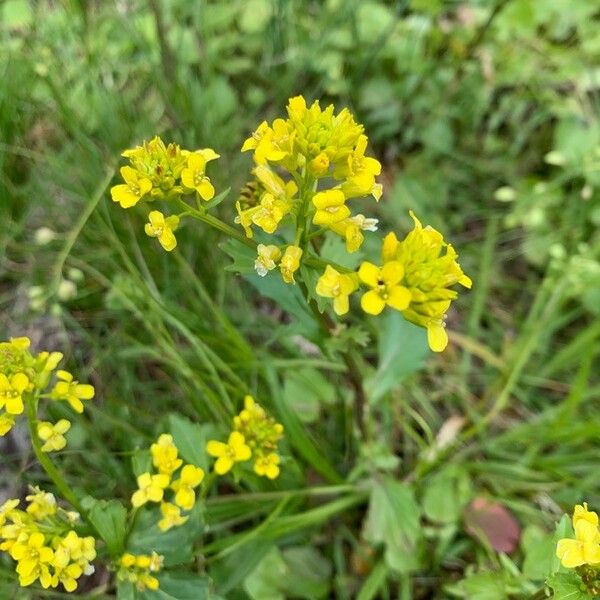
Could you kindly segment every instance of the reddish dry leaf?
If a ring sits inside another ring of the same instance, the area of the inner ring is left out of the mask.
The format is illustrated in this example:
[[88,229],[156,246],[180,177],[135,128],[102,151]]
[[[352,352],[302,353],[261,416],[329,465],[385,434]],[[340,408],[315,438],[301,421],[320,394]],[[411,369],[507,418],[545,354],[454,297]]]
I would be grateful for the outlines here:
[[484,498],[475,498],[465,510],[464,516],[465,528],[468,533],[477,539],[485,539],[494,550],[510,554],[518,547],[521,531],[520,527],[514,516],[502,504],[488,501]]

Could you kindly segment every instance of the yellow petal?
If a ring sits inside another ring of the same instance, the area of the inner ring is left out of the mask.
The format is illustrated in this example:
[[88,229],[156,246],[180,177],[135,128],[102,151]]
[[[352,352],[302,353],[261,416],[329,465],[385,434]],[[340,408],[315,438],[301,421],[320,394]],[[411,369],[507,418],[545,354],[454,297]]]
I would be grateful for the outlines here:
[[349,311],[349,297],[346,295],[342,295],[335,297],[333,302],[334,310],[337,315],[341,316],[345,314]]
[[[380,274],[380,269],[375,265],[369,262],[363,262],[360,267],[358,273],[360,280],[371,287],[377,287]],[[378,314],[377,312],[372,314]]]
[[580,543],[573,539],[562,539],[557,542],[556,555],[561,561],[562,565],[568,568],[573,568],[585,564],[585,560],[582,551]]
[[410,290],[405,287],[401,286],[396,286],[390,290],[388,299],[387,299],[386,303],[393,308],[400,311],[405,310],[409,306],[411,299],[411,294]]
[[222,456],[215,462],[214,469],[215,473],[219,475],[223,475],[227,473],[233,466],[234,462],[230,457],[226,456]]
[[385,281],[386,285],[390,286],[394,286],[399,283],[404,275],[404,267],[400,262],[396,261],[391,261],[386,263],[385,263],[381,269],[381,278]]
[[203,200],[207,201],[213,198],[215,194],[215,190],[213,186],[210,181],[205,177],[196,188]]
[[434,324],[427,327],[427,333],[428,343],[431,350],[435,352],[442,352],[446,347],[448,343],[448,336],[445,329],[441,323],[437,324]]
[[226,452],[228,447],[225,443],[218,441],[212,440],[207,443],[206,451],[209,455],[217,458],[223,456]]
[[376,291],[372,290],[363,295],[361,299],[361,306],[364,311],[369,314],[376,315],[380,314],[383,310],[385,306],[385,302]]

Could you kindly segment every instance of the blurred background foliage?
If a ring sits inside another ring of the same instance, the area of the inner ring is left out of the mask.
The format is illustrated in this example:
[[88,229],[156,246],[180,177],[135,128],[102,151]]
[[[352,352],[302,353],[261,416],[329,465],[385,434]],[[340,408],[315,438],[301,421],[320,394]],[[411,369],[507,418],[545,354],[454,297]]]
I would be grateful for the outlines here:
[[[598,4],[587,0],[362,0],[266,0],[196,1],[4,0],[0,5],[0,297],[2,336],[29,334],[39,347],[62,350],[100,390],[94,411],[75,425],[61,464],[82,490],[98,497],[128,497],[133,481],[128,456],[165,428],[179,431],[219,417],[210,410],[213,395],[231,396],[238,404],[245,384],[287,424],[290,459],[273,497],[258,480],[251,492],[208,504],[206,518],[213,540],[204,548],[214,589],[226,598],[465,598],[488,600],[525,597],[538,589],[546,574],[538,550],[560,514],[582,499],[600,507],[598,347],[600,335],[600,37]],[[342,330],[336,344],[364,345],[374,369],[365,376],[376,427],[367,443],[356,449],[341,361],[318,352],[293,305],[266,299],[249,282],[224,271],[229,259],[214,248],[219,241],[212,231],[183,228],[179,255],[167,256],[141,234],[140,215],[115,209],[106,193],[123,149],[158,134],[189,147],[213,147],[223,155],[211,174],[219,191],[231,187],[230,199],[219,206],[222,218],[233,219],[233,200],[248,177],[249,159],[238,152],[242,141],[263,119],[281,115],[289,96],[300,94],[355,111],[383,165],[384,198],[375,208],[383,231],[408,229],[410,208],[451,240],[475,286],[450,314],[451,346],[441,357],[429,358],[418,333],[395,318]],[[505,554],[473,524],[473,499],[497,502],[519,523],[518,543]],[[17,435],[6,443],[0,476],[8,490],[41,476],[32,472]],[[360,492],[324,499],[309,490],[326,482],[351,486],[375,472],[377,481],[367,498]],[[13,595],[10,570],[0,563],[0,575]],[[319,463],[319,456],[334,457],[335,468]],[[206,438],[210,425],[200,425],[199,434]],[[291,488],[309,492],[286,495]]]

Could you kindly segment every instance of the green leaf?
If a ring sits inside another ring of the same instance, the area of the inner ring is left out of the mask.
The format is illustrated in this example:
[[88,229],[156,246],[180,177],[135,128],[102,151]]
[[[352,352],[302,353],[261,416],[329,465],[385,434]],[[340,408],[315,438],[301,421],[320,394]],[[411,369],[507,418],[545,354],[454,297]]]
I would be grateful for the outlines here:
[[126,581],[117,580],[117,600],[137,600],[137,590],[132,582]]
[[509,596],[504,576],[501,572],[496,573],[492,572],[487,573],[483,572],[470,575],[461,581],[454,585],[445,587],[448,591],[457,596],[470,600],[508,600]]
[[201,425],[193,422],[186,418],[172,413],[169,417],[169,428],[175,444],[181,457],[188,463],[201,467],[207,472],[209,468],[209,460],[205,450],[212,426],[205,424]]
[[159,589],[155,591],[147,590],[137,595],[139,600],[205,600],[214,599],[214,597],[210,592],[208,577],[198,575],[190,572],[172,572],[157,576],[160,583]]
[[472,497],[472,489],[469,477],[465,470],[455,465],[451,465],[425,481],[424,485],[423,510],[429,520],[440,523],[452,523],[458,521],[461,516],[464,507]]
[[391,569],[404,573],[419,569],[418,548],[421,536],[420,517],[420,509],[415,499],[413,491],[410,487],[391,478],[387,477],[374,483],[372,491],[366,521],[364,527],[364,536],[366,540],[374,544],[383,544],[385,548],[385,559],[387,564]]
[[127,551],[136,554],[149,554],[154,551],[163,556],[165,566],[180,565],[191,562],[193,555],[193,544],[199,537],[204,529],[201,503],[197,502],[190,514],[189,520],[182,527],[175,527],[165,532],[160,531],[157,524],[160,519],[160,514],[158,508],[144,507],[138,512],[134,528],[127,541]]
[[127,521],[127,509],[117,500],[106,501],[88,498],[82,503],[87,512],[87,519],[92,523],[99,535],[105,541],[109,554],[114,557],[122,554],[127,529],[126,525]]
[[273,11],[273,6],[271,0],[247,0],[243,5],[244,7],[240,15],[239,22],[240,29],[245,33],[257,33],[263,31],[271,19]]
[[283,392],[285,400],[303,422],[308,423],[316,421],[319,417],[321,405],[326,404],[331,405],[335,400],[336,395],[334,388],[320,372],[315,369],[307,368],[288,372],[286,377]]
[[554,596],[557,600],[590,600],[594,597],[588,593],[583,583],[577,574],[571,570],[571,571],[556,573],[551,576],[547,581],[548,586],[552,588]]
[[315,549],[308,547],[296,547],[287,549],[282,553],[276,546],[264,557],[252,573],[245,579],[244,586],[247,592],[253,600],[284,600],[291,597],[309,600],[316,600],[327,597],[330,591],[330,579],[331,569],[327,560]]
[[528,579],[538,581],[543,581],[550,575],[554,563],[556,547],[555,536],[554,532],[549,534],[542,529],[534,525],[529,525],[524,530],[522,536],[521,543],[525,556],[522,569],[524,574]]
[[429,353],[425,330],[405,320],[399,312],[391,310],[379,321],[379,339],[378,343],[379,359],[376,373],[368,378],[365,383],[367,394],[371,401],[375,402],[382,398],[387,392],[395,387],[405,378],[420,369],[425,358]]

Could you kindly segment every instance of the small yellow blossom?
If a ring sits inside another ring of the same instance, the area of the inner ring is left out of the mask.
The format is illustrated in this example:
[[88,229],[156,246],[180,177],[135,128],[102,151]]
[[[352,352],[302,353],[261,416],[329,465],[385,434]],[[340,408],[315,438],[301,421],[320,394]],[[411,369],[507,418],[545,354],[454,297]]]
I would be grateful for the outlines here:
[[364,236],[362,231],[377,231],[378,220],[373,218],[366,218],[363,214],[358,214],[347,218],[337,223],[330,224],[329,228],[336,233],[344,238],[346,243],[346,250],[350,253],[356,252],[361,246],[364,240]]
[[162,518],[158,523],[158,527],[163,533],[174,527],[179,526],[185,523],[189,517],[181,515],[181,508],[173,503],[163,502],[160,507]]
[[56,499],[52,493],[43,491],[38,487],[34,486],[30,489],[33,493],[26,496],[26,500],[29,504],[27,508],[27,512],[34,520],[39,521],[56,514],[57,510],[57,504]]
[[575,527],[575,539],[562,539],[557,542],[556,555],[561,561],[562,565],[568,568],[574,568],[586,564],[596,564],[600,563],[600,535],[597,526],[592,525],[589,521],[583,519],[578,521]]
[[138,488],[132,496],[131,500],[133,507],[138,508],[148,502],[160,502],[163,498],[165,489],[169,486],[170,480],[170,475],[162,474],[151,475],[148,471],[137,477]]
[[310,173],[316,177],[323,177],[328,173],[330,165],[330,161],[328,155],[324,152],[322,152],[310,161],[309,166]]
[[87,384],[81,384],[73,378],[72,374],[63,370],[57,370],[57,376],[59,380],[55,385],[51,393],[53,400],[66,400],[75,411],[79,413],[83,413],[84,407],[82,400],[89,400],[93,398],[95,394],[94,386]]
[[52,578],[49,570],[49,566],[54,558],[54,553],[52,549],[45,545],[45,536],[40,532],[35,532],[22,541],[18,541],[11,547],[10,554],[12,558],[18,562],[16,570],[19,576],[19,582],[21,586],[25,587],[32,584],[35,580],[40,579],[41,586],[47,589],[52,583]]
[[245,152],[249,150],[254,150],[254,159],[257,164],[265,164],[267,161],[279,163],[286,160],[288,168],[293,168],[294,164],[288,164],[293,152],[293,144],[295,133],[288,123],[283,119],[275,119],[271,128],[266,121],[262,122],[249,138],[244,143],[241,151]]
[[204,478],[204,472],[201,468],[188,464],[182,468],[179,479],[174,482],[171,487],[176,493],[175,498],[175,503],[184,510],[192,510],[196,499],[194,489],[201,483]]
[[280,262],[280,269],[283,280],[287,283],[295,284],[294,273],[300,268],[300,262],[303,252],[301,248],[297,246],[288,246],[283,255]]
[[313,224],[328,227],[334,223],[338,223],[348,218],[351,214],[350,210],[345,204],[346,199],[343,192],[338,189],[332,189],[317,193],[312,197],[312,202],[316,209],[317,209],[313,217]]
[[62,450],[66,445],[66,441],[64,434],[71,428],[71,422],[65,419],[61,419],[55,425],[50,422],[42,422],[38,423],[37,430],[38,436],[44,443],[42,447],[42,452],[50,452]]
[[280,470],[279,466],[280,462],[280,458],[278,454],[274,453],[270,453],[262,457],[257,458],[254,465],[254,470],[257,475],[262,476],[266,476],[268,479],[273,480],[279,476]]
[[140,176],[140,172],[129,166],[125,166],[120,169],[121,176],[126,183],[117,185],[111,188],[111,193],[113,201],[120,203],[122,208],[129,208],[136,205],[145,195],[151,191],[152,187],[152,182],[148,177]]
[[242,462],[251,459],[251,449],[245,442],[244,436],[239,431],[233,431],[229,436],[227,443],[214,440],[209,441],[206,448],[207,453],[211,456],[217,458],[214,467],[215,472],[219,475],[223,475],[230,471],[236,462]]
[[276,263],[281,257],[281,251],[276,245],[270,245],[258,244],[257,249],[257,257],[254,264],[255,269],[258,275],[262,277],[266,276],[267,273],[276,267]]
[[365,312],[374,315],[380,314],[386,305],[400,311],[405,310],[409,305],[411,298],[410,290],[400,284],[404,274],[404,267],[398,261],[391,261],[380,267],[368,262],[363,262],[360,267],[358,273],[360,280],[373,289],[364,294],[361,299],[361,306]]
[[156,442],[151,445],[150,450],[154,466],[158,469],[159,473],[163,473],[170,476],[174,472],[182,465],[183,461],[178,456],[178,450],[173,441],[173,437],[169,434],[161,434]]
[[8,377],[3,373],[0,373],[0,409],[4,408],[9,415],[18,415],[22,414],[24,410],[24,406],[22,397],[23,393],[27,390],[30,384],[29,378],[23,373],[16,373]]
[[382,194],[382,185],[375,183],[375,177],[381,173],[381,164],[376,159],[364,156],[368,141],[367,136],[361,135],[355,148],[349,156],[345,165],[340,165],[334,172],[334,176],[338,178],[344,178],[341,188],[346,197],[349,198],[371,195],[378,201]]
[[208,162],[219,158],[219,155],[213,149],[209,148],[190,153],[187,157],[187,166],[181,172],[181,180],[184,186],[189,189],[197,192],[203,200],[207,201],[213,198],[215,194],[215,190],[210,180],[205,174],[206,166]]
[[356,275],[342,274],[328,264],[324,273],[319,279],[316,286],[316,293],[320,296],[328,298],[333,298],[333,304],[334,310],[337,315],[343,315],[347,313],[349,309],[349,295],[359,288]]
[[165,218],[164,214],[159,211],[151,211],[149,214],[149,222],[145,224],[145,233],[150,237],[157,238],[163,248],[168,252],[173,250],[177,245],[177,241],[174,232],[177,228],[179,224],[179,218],[176,214]]

